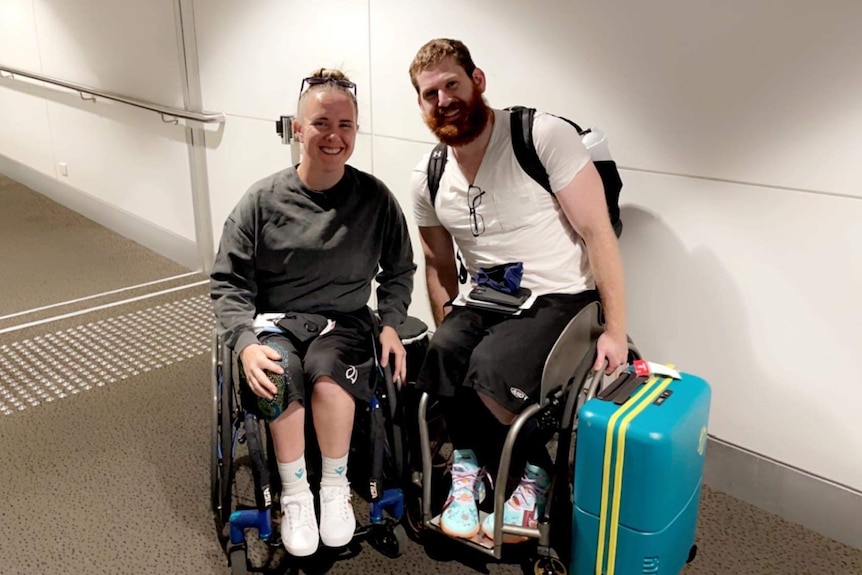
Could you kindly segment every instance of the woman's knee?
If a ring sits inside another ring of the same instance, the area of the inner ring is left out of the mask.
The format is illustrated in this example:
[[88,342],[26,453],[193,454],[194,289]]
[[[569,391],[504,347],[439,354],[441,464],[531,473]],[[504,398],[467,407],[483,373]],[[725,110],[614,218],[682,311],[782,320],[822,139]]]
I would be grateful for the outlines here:
[[314,382],[312,390],[312,398],[314,402],[337,403],[343,404],[348,402],[352,405],[354,401],[353,396],[331,377],[325,376],[319,378]]
[[[272,372],[267,373],[268,379],[276,386],[276,392],[271,399],[267,399],[255,396],[260,416],[267,421],[274,421],[287,412],[294,403],[301,405],[305,402],[305,392],[304,375],[300,359],[295,353],[281,346],[276,342],[269,341],[265,344],[273,348],[281,355],[281,359],[277,362],[283,369],[283,373],[279,374]],[[252,395],[249,389],[248,394]]]

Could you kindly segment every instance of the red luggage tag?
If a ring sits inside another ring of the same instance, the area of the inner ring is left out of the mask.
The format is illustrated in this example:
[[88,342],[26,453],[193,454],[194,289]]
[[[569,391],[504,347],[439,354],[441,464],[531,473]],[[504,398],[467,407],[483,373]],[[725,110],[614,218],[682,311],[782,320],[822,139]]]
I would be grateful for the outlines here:
[[649,364],[646,360],[638,359],[633,362],[634,371],[637,376],[648,377],[651,372]]
[[647,377],[654,374],[678,380],[682,377],[679,372],[669,365],[663,365],[650,362],[642,359],[638,359],[633,362],[634,373],[638,376]]

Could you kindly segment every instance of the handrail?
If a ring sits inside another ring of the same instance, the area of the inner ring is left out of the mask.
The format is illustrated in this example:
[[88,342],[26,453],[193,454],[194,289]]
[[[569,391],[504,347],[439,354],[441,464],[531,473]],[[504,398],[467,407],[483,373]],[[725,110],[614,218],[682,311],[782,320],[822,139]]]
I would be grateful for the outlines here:
[[[225,123],[225,115],[220,112],[193,112],[161,105],[128,97],[114,93],[91,88],[87,86],[6,66],[0,64],[0,77],[11,77],[20,76],[59,86],[78,92],[82,99],[95,101],[95,97],[100,97],[159,113],[163,121],[177,123],[178,118],[197,121],[204,123]],[[11,76],[2,76],[3,71]]]

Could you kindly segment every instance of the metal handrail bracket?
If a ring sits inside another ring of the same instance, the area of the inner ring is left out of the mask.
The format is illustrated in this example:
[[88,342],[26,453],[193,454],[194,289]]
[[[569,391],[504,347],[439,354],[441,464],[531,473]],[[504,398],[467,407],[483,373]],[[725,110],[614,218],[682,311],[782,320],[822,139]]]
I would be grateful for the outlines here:
[[137,99],[75,83],[14,68],[0,64],[0,77],[7,78],[23,77],[65,88],[78,92],[82,99],[95,102],[97,97],[111,100],[158,113],[164,122],[177,124],[179,119],[191,120],[203,123],[214,123],[223,124],[225,120],[225,114],[220,112],[194,112],[162,105]]

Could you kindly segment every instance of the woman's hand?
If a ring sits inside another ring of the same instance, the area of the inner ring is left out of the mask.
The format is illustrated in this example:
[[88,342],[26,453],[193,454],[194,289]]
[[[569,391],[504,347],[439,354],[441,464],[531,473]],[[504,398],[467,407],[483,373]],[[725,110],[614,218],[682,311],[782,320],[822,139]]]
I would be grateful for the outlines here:
[[270,381],[266,373],[267,371],[283,375],[284,369],[276,362],[281,360],[280,354],[271,347],[259,344],[251,344],[243,349],[239,356],[247,382],[253,393],[259,397],[269,400],[273,398],[277,390],[276,386]]
[[392,369],[392,375],[393,379],[399,379],[403,383],[406,378],[406,351],[396,330],[390,326],[384,326],[381,331],[379,337],[381,352],[380,365],[384,368],[388,366],[390,355],[394,355],[394,365]]

